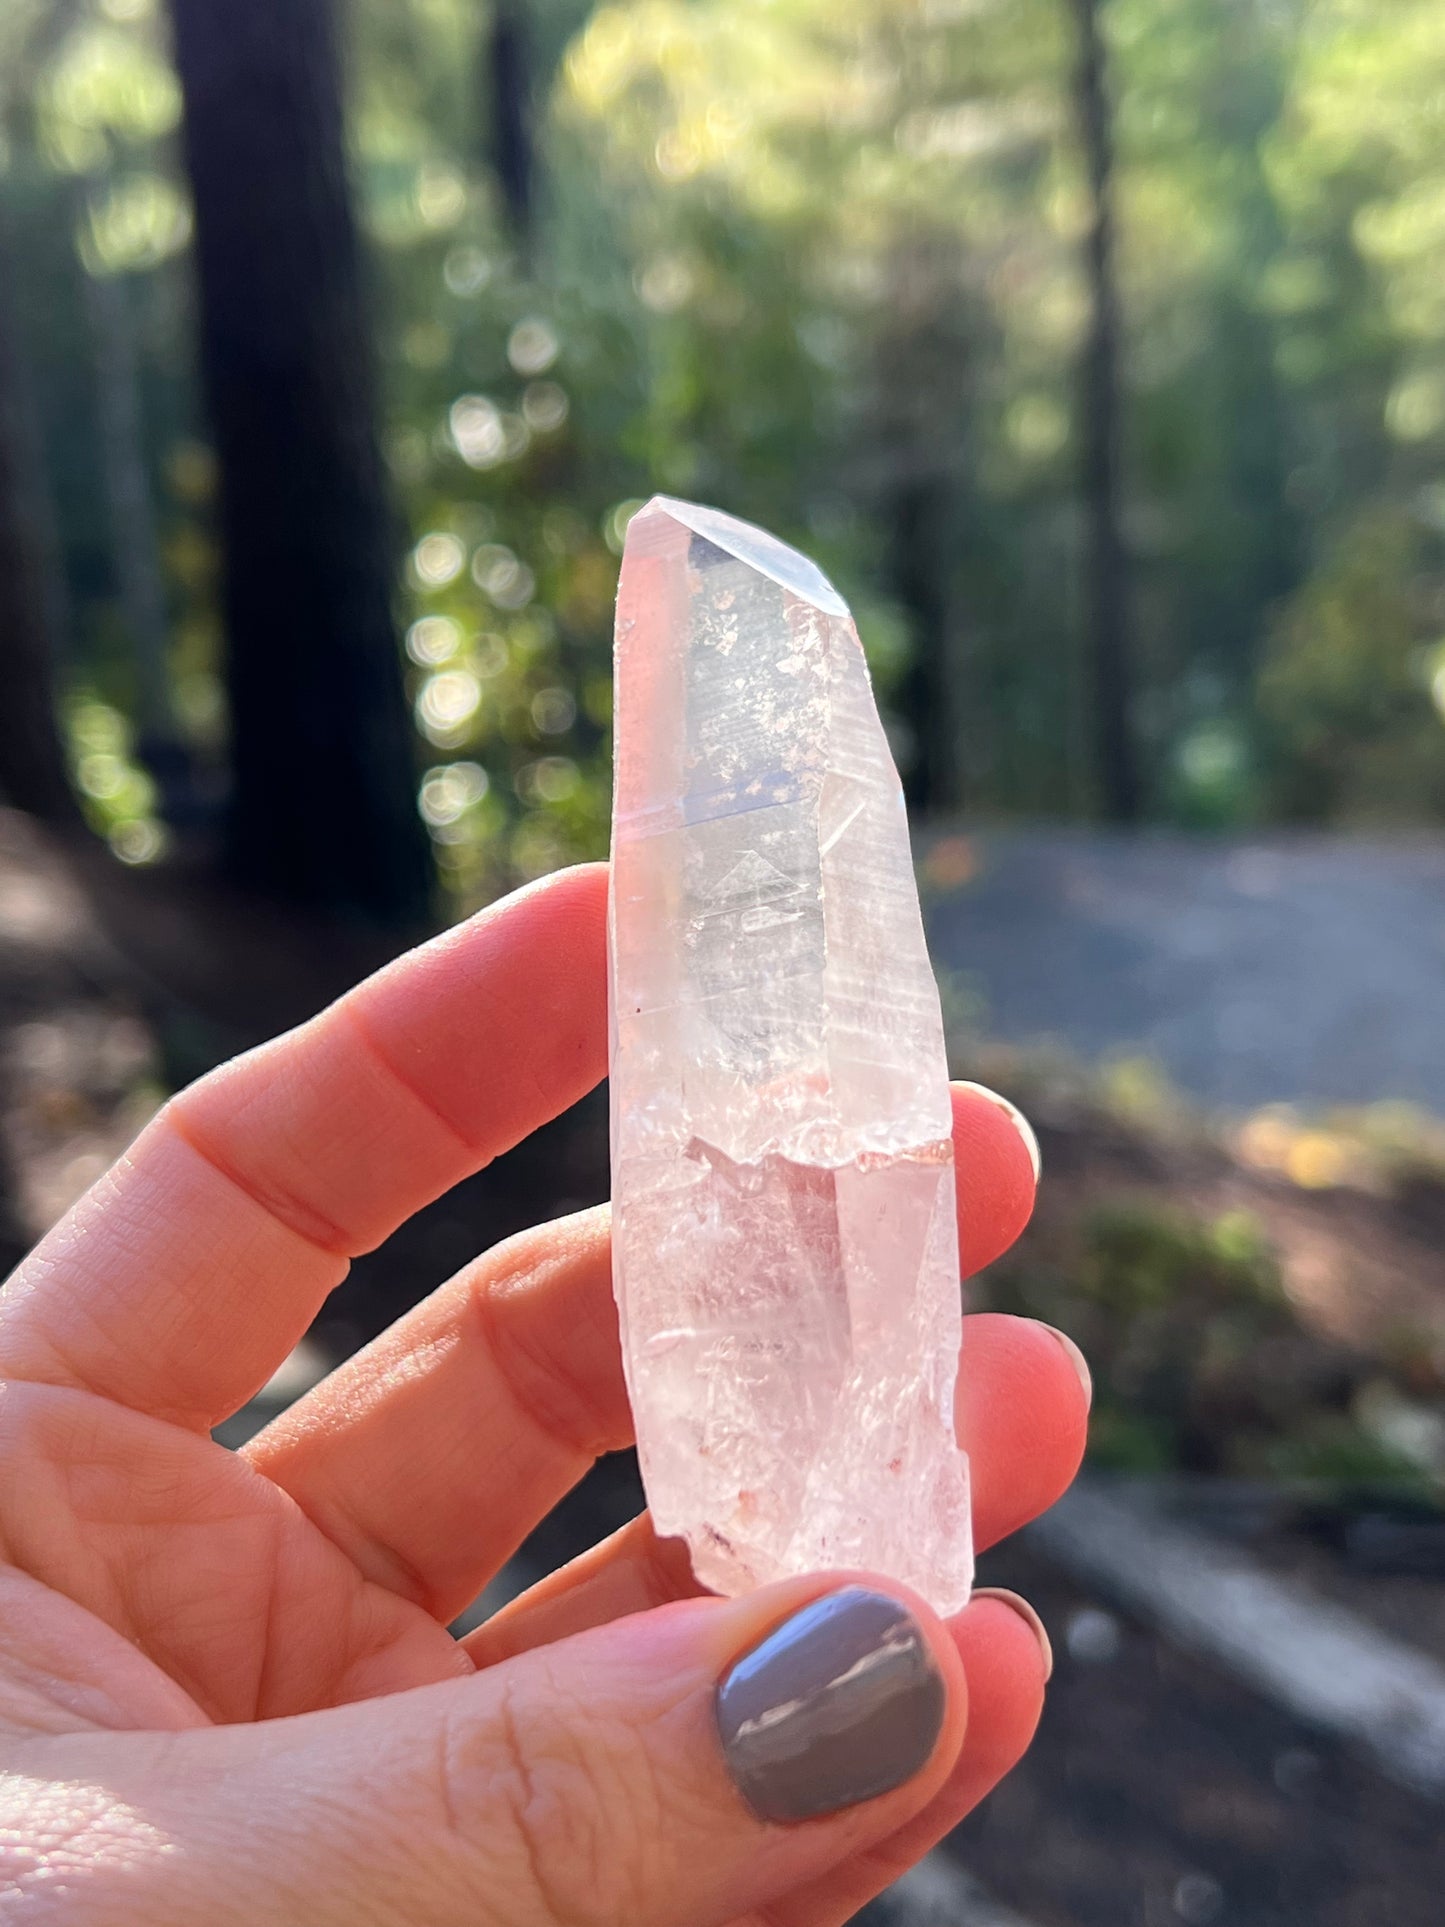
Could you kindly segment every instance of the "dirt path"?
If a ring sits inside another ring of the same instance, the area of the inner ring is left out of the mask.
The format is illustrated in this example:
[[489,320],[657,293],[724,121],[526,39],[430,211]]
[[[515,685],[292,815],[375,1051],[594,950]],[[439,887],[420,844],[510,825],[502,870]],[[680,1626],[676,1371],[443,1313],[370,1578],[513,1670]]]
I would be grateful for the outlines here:
[[1046,829],[925,838],[924,875],[936,885],[928,915],[935,960],[956,976],[983,1029],[1005,1041],[1028,1045],[1052,1040],[1088,1062],[1125,1053],[1153,1057],[1182,1091],[1211,1106],[1240,1110],[1279,1100],[1358,1103],[1394,1097],[1445,1110],[1445,839],[1374,841],[1318,836],[1233,839]]

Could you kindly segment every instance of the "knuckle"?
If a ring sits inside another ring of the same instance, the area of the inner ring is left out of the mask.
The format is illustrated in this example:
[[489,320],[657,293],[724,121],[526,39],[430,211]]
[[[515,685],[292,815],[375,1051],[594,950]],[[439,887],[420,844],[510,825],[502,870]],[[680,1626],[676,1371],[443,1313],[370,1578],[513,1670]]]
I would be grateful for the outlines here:
[[[517,1405],[559,1448],[592,1459],[631,1439],[625,1397],[619,1375],[599,1380],[594,1361],[616,1350],[614,1315],[604,1276],[608,1260],[604,1218],[596,1210],[545,1228],[545,1236],[524,1232],[489,1254],[471,1276],[471,1304],[491,1357]],[[556,1284],[583,1269],[589,1289],[568,1291],[565,1316],[559,1317]],[[604,1267],[601,1281],[587,1268],[588,1258]],[[559,1228],[567,1234],[559,1249]]]

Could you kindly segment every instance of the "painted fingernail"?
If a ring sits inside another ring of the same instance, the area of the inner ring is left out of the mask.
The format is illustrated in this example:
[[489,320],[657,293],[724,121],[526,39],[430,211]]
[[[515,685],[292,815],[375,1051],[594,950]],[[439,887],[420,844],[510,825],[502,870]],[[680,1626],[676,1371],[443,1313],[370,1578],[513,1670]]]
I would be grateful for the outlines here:
[[1088,1402],[1092,1404],[1093,1387],[1091,1371],[1083,1353],[1074,1340],[1061,1330],[1046,1324],[1042,1327],[1055,1338],[1064,1351],[1081,1384]]
[[972,1595],[972,1600],[991,1599],[1006,1605],[1028,1624],[1041,1648],[1044,1664],[1044,1677],[1046,1682],[1051,1678],[1054,1664],[1051,1642],[1046,1629],[1037,1612],[1027,1600],[1010,1590],[998,1588],[976,1588]]
[[898,1600],[862,1587],[847,1587],[815,1601],[784,1622],[731,1667],[718,1688],[716,1719],[729,1771],[748,1805],[763,1820],[782,1823],[806,1820],[875,1798],[905,1783],[927,1763],[938,1740],[945,1714],[946,1689],[921,1629]]
[[987,1100],[1007,1115],[1023,1141],[1031,1161],[1035,1182],[1041,1178],[1041,1151],[1036,1135],[1029,1121],[1021,1111],[1005,1097],[988,1087],[972,1081],[962,1081],[959,1087],[971,1091]]

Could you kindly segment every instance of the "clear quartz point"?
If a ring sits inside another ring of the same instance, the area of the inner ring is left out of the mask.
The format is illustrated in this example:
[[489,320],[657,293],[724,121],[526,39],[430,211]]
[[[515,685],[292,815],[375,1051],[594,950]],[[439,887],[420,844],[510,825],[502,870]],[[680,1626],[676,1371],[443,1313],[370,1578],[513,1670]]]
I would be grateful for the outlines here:
[[952,1422],[961,1325],[950,1104],[938,994],[926,952],[901,791],[849,609],[813,563],[761,530],[715,510],[657,496],[628,523],[617,612],[611,958],[614,1277],[643,1477],[657,1530],[686,1539],[699,1580],[727,1595],[791,1574],[856,1567],[904,1581],[942,1612],[963,1606],[973,1576],[968,1471]]

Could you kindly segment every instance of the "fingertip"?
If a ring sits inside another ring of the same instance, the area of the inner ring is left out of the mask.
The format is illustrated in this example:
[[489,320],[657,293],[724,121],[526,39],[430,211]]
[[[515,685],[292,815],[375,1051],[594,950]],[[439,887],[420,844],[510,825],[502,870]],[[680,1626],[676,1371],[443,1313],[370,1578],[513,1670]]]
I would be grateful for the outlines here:
[[1079,1383],[1083,1395],[1086,1413],[1092,1404],[1093,1394],[1092,1373],[1085,1355],[1079,1346],[1067,1333],[1056,1327],[1044,1324],[1041,1328],[1055,1340],[1062,1350]]
[[987,1796],[1026,1750],[1039,1721],[1043,1700],[1044,1651],[1032,1626],[1033,1610],[1014,1595],[989,1590],[976,1593],[966,1609],[946,1622],[946,1636],[953,1647],[966,1682],[968,1719],[966,1739],[932,1800],[877,1846],[844,1861],[822,1880],[792,1893],[795,1917],[817,1922],[846,1920],[919,1861]]
[[594,861],[565,867],[550,873],[528,886],[528,890],[545,895],[581,919],[593,920],[605,916],[609,874],[609,866],[606,862]]
[[1052,1676],[1054,1663],[1052,1643],[1041,1616],[1029,1601],[1009,1588],[977,1588],[973,1595],[973,1602],[992,1601],[1005,1606],[1021,1620],[1030,1632],[1042,1658],[1044,1685]]
[[897,1794],[902,1813],[919,1809],[948,1777],[962,1748],[967,1724],[967,1678],[951,1629],[918,1598],[889,1581],[831,1575],[829,1588],[790,1610],[730,1661],[720,1678],[716,1703],[719,1736],[731,1778],[756,1817],[775,1824],[812,1820]]
[[1052,1670],[1052,1652],[1035,1609],[1012,1594],[986,1588],[977,1590],[965,1610],[950,1623],[950,1633],[969,1682],[973,1713],[970,1735],[971,1747],[979,1743],[986,1727],[1007,1727],[1015,1733],[1031,1733],[1041,1712],[1045,1688]]
[[961,1271],[967,1277],[995,1260],[1017,1240],[1032,1214],[1039,1172],[1038,1140],[1020,1112],[1004,1098],[980,1085],[963,1082],[951,1086]]
[[954,1091],[970,1099],[981,1100],[1001,1113],[1022,1141],[1029,1158],[1035,1186],[1041,1177],[1042,1159],[1038,1138],[1027,1116],[1009,1099],[988,1086],[968,1080],[959,1080],[951,1087]]
[[494,1156],[586,1094],[606,1073],[606,865],[590,864],[552,873],[483,909],[371,978],[344,1001],[374,1050],[466,1144]]
[[973,1464],[975,1539],[980,1548],[991,1545],[1042,1513],[1066,1491],[1080,1465],[1087,1441],[1089,1402],[1076,1348],[1054,1329],[1034,1319],[1001,1313],[977,1313],[966,1318],[955,1409],[958,1435]]
[[1008,1772],[1026,1752],[1040,1721],[1052,1657],[1036,1611],[1016,1595],[983,1588],[950,1624],[950,1632],[968,1680],[970,1703],[968,1742],[958,1769],[967,1779],[970,1805]]
[[919,1595],[894,1580],[880,1579],[869,1582],[898,1600],[904,1606],[927,1646],[943,1688],[945,1710],[933,1756],[935,1763],[955,1760],[965,1743],[970,1715],[970,1684],[954,1633],[954,1625]]
[[969,1685],[954,1635],[956,1618],[946,1618],[919,1593],[903,1581],[884,1574],[853,1569],[842,1569],[773,1582],[727,1603],[752,1625],[781,1625],[789,1616],[845,1594],[865,1595],[874,1601],[889,1602],[901,1620],[905,1617],[928,1653],[942,1683],[949,1710],[939,1733],[938,1753],[961,1744],[967,1719]]
[[605,969],[608,864],[595,862],[567,867],[550,873],[477,912],[462,929],[484,927],[503,915],[515,923],[520,914],[533,929],[554,939],[557,961],[572,970],[591,967]]

